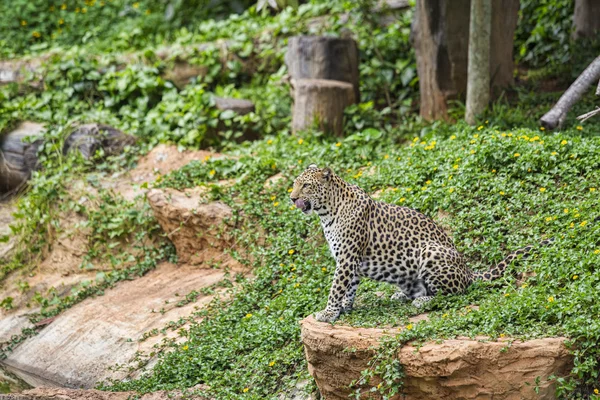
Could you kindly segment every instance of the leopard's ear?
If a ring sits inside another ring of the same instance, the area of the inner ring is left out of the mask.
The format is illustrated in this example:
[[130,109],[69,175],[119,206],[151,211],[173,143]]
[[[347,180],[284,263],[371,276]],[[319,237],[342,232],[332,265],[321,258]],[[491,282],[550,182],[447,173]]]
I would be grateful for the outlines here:
[[327,181],[331,180],[331,178],[334,174],[333,170],[329,167],[325,167],[322,171],[322,178]]
[[318,169],[318,168],[317,164],[313,164],[315,163],[311,164],[308,166],[308,169]]

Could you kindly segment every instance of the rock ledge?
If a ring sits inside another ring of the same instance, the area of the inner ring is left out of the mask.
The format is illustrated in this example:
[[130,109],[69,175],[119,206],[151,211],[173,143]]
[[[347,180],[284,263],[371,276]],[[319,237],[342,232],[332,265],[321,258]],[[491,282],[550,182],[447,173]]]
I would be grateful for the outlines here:
[[[428,343],[419,348],[407,344],[399,350],[398,357],[404,367],[404,397],[398,396],[393,398],[428,399],[456,398],[465,399],[481,399],[485,398],[502,399],[555,399],[555,383],[547,379],[550,375],[565,376],[572,367],[573,359],[564,345],[565,337],[521,341],[485,341],[466,339],[445,340],[438,343]],[[380,338],[393,333],[394,329],[355,328],[317,322],[312,316],[301,321],[302,337],[309,370],[325,399],[347,399],[350,393],[349,384],[360,377],[361,371],[366,369],[373,352],[370,347],[377,345]],[[534,391],[538,377],[538,394]],[[366,396],[370,386],[365,386],[364,391]],[[348,347],[356,350],[348,353]]]

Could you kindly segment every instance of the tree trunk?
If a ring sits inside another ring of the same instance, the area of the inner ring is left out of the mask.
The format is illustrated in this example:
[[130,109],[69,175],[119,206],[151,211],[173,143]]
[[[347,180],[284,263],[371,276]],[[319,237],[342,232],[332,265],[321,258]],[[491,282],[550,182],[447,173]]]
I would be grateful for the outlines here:
[[[416,53],[418,74],[420,83],[421,115],[425,120],[447,119],[447,101],[457,99],[464,99],[467,86],[469,28],[470,22],[470,0],[417,0],[412,29],[412,38]],[[490,48],[490,77],[491,87],[504,88],[513,83],[513,38],[518,18],[519,0],[493,0],[492,13]]]
[[471,0],[469,43],[468,74],[466,108],[465,120],[471,125],[475,124],[477,115],[483,112],[489,103],[490,95],[490,43],[491,19],[492,7],[491,0]]
[[575,0],[575,7],[573,19],[574,30],[572,35],[574,39],[586,37],[594,37],[600,30],[600,1],[596,0]]
[[301,79],[323,79],[347,82],[353,85],[354,95],[357,102],[360,98],[359,85],[359,73],[358,69],[359,59],[357,44],[353,39],[315,36],[295,36],[288,39],[288,49],[285,57],[285,61],[291,78],[297,81]]
[[556,128],[562,126],[569,110],[582,96],[589,87],[598,80],[600,79],[600,55],[592,62],[560,98],[553,108],[543,116],[540,120],[541,125],[545,128],[551,130]]
[[294,132],[312,127],[314,123],[317,123],[320,129],[327,132],[331,132],[338,136],[343,135],[343,113],[345,108],[355,102],[354,86],[350,83],[332,80],[310,79],[302,79],[292,82],[295,87],[295,93],[293,109],[292,128]]
[[31,137],[40,137],[44,129],[43,125],[31,122],[23,122],[16,127],[13,131],[3,135],[0,139],[0,193],[5,193],[18,190],[24,182],[28,180],[32,171],[36,168],[38,163],[37,156],[37,150],[41,144],[40,140],[30,141]]

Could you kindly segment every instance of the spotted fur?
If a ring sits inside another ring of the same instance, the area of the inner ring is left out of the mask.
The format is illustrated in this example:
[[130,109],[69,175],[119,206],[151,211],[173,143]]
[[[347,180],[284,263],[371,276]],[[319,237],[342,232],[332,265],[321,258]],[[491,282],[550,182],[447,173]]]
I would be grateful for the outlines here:
[[373,200],[358,186],[348,184],[329,168],[320,169],[314,163],[295,179],[290,197],[293,203],[306,214],[315,213],[319,216],[324,234],[337,265],[326,309],[316,313],[316,320],[330,322],[335,321],[341,313],[351,310],[361,277],[366,277],[396,285],[399,289],[392,298],[403,301],[411,301],[418,308],[432,299],[437,294],[451,294],[462,293],[474,280],[493,280],[503,275],[508,265],[519,256],[527,256],[533,246],[527,246],[511,253],[498,264],[483,272],[476,272],[467,267],[464,257],[457,250],[448,235],[429,218],[415,210],[408,208]]

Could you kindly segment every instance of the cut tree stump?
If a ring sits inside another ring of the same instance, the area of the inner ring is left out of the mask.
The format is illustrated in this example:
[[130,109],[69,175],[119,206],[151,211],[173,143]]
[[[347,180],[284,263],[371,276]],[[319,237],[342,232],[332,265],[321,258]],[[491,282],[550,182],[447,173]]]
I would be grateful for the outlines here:
[[297,81],[301,79],[319,79],[340,81],[352,84],[356,101],[360,101],[358,64],[359,58],[357,43],[352,38],[343,38],[316,36],[295,36],[288,39],[288,48],[285,59],[291,79]]
[[320,129],[341,136],[343,132],[343,117],[344,109],[348,106],[355,103],[355,93],[353,85],[349,83],[334,80],[312,79],[303,79],[292,82],[295,88],[295,93],[293,109],[292,126],[293,132],[312,127],[316,121]]
[[540,120],[541,125],[546,129],[551,130],[561,126],[566,118],[568,112],[571,108],[583,95],[588,88],[600,78],[600,56],[598,56],[583,72],[560,98],[553,108],[544,115]]

